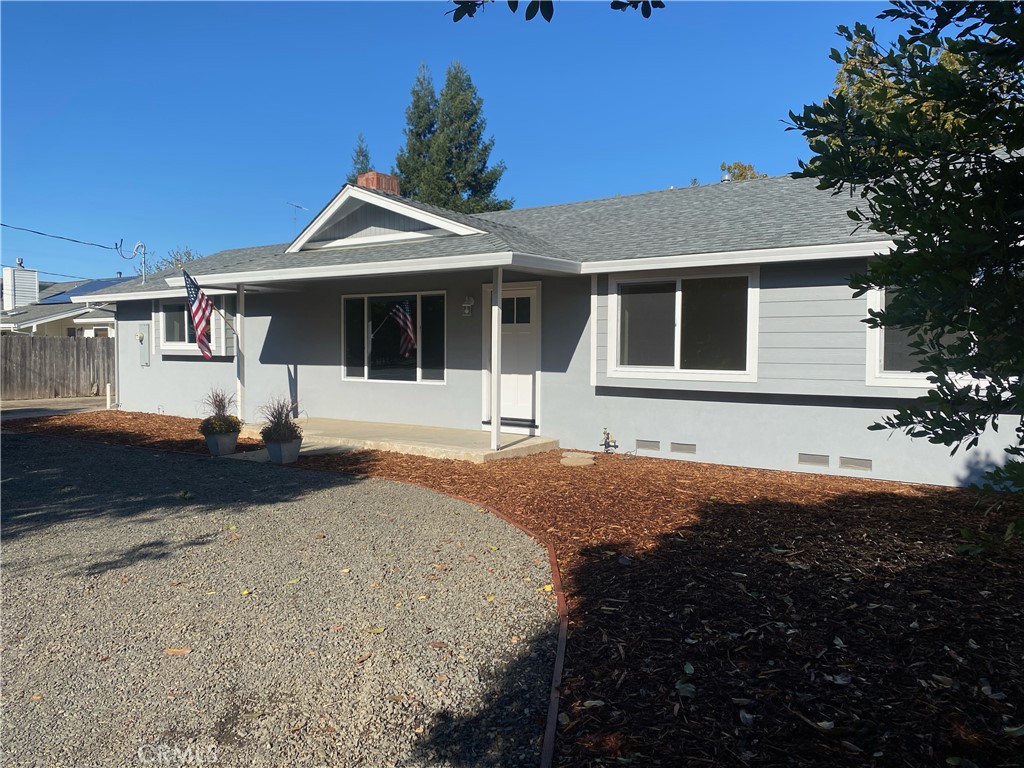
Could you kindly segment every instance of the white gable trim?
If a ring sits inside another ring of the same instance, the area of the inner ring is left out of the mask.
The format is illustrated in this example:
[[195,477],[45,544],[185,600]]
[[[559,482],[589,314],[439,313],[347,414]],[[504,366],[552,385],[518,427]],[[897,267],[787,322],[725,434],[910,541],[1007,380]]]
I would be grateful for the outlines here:
[[869,257],[893,250],[895,243],[889,240],[871,242],[760,249],[741,251],[704,253],[586,262],[580,265],[581,274],[680,268],[735,265],[763,263],[798,262],[848,258]]
[[[352,185],[346,185],[286,249],[285,253],[294,253],[302,250],[315,234],[325,227],[333,216],[348,200],[356,200],[415,219],[434,227],[459,235],[482,234],[482,230],[459,223],[438,215],[421,210],[390,197],[385,197]],[[394,239],[404,239],[401,235]],[[353,240],[344,242],[357,242]]]

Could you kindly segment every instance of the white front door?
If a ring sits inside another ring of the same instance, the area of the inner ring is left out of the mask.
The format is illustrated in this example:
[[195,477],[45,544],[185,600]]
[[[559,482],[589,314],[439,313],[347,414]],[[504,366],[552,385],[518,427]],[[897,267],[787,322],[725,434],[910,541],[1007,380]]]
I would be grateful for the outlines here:
[[[537,399],[540,352],[540,318],[537,286],[518,287],[514,284],[503,286],[502,295],[501,383],[501,417],[503,429],[535,429],[537,424]],[[488,369],[485,379],[485,421],[490,421],[489,404],[490,323],[488,314],[484,336],[486,340],[485,363]],[[485,308],[490,306],[491,292],[489,288],[485,291]]]

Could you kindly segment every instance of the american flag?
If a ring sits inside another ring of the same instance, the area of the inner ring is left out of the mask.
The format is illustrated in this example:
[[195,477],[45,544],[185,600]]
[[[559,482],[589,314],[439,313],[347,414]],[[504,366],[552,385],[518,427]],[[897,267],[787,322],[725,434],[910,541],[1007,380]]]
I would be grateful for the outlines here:
[[401,331],[400,346],[400,353],[405,357],[410,357],[412,352],[416,347],[416,335],[415,324],[410,309],[408,301],[403,301],[396,304],[391,311],[391,315],[396,321],[400,327]]
[[212,302],[201,289],[198,284],[186,271],[182,270],[187,291],[188,301],[195,329],[197,346],[206,359],[211,359],[212,355],[207,335],[213,308]]

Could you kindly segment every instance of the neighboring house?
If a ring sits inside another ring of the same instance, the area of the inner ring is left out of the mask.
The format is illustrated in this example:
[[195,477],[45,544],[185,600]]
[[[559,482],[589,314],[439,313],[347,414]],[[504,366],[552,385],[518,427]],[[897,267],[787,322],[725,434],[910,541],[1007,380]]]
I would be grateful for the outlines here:
[[[92,302],[89,294],[132,279],[122,277],[53,283],[39,283],[37,271],[20,267],[3,267],[3,308],[0,312],[0,333],[7,333],[40,336],[65,336],[104,337],[116,334],[113,307],[109,301]],[[71,303],[73,297],[82,298],[88,305]]]
[[492,414],[499,413],[502,430],[556,437],[564,448],[596,450],[606,427],[623,449],[646,455],[746,466],[950,484],[971,480],[1002,455],[1000,442],[987,434],[976,451],[951,457],[947,448],[867,426],[928,388],[924,374],[911,373],[905,335],[869,329],[862,321],[881,295],[853,297],[847,278],[893,244],[847,218],[848,199],[816,190],[813,181],[779,177],[476,215],[460,214],[400,198],[394,178],[371,172],[340,191],[292,243],[225,251],[190,263],[188,268],[228,318],[215,313],[210,340],[215,359],[205,362],[196,348],[180,273],[172,270],[112,287],[95,296],[117,303],[120,397],[123,409],[195,416],[210,385],[239,388],[243,419],[255,421],[258,407],[273,395],[292,396],[310,416],[487,430],[498,440]]

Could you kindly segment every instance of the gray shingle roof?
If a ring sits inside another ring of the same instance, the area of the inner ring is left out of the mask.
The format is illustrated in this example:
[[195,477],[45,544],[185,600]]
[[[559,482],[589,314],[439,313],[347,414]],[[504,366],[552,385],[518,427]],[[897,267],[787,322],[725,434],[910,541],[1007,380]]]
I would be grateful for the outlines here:
[[63,304],[33,304],[25,305],[0,313],[0,325],[8,326],[9,325],[20,328],[43,323],[56,319],[84,312],[86,309],[85,305],[76,305],[69,303]]
[[479,214],[479,219],[513,225],[558,243],[581,262],[871,241],[886,238],[863,227],[858,232],[845,212],[854,206],[850,198],[816,190],[814,181],[785,176],[696,187],[686,187],[635,195],[536,208]]
[[[858,230],[846,214],[855,201],[815,189],[815,181],[785,176],[696,187],[687,187],[640,194],[542,207],[477,214],[462,214],[399,197],[405,205],[483,230],[485,234],[435,237],[389,243],[285,253],[288,244],[226,250],[189,263],[188,271],[196,276],[277,269],[374,263],[513,251],[577,262],[583,262],[876,241],[886,238],[863,227]],[[139,278],[97,293],[131,293],[165,287],[164,277],[178,275],[174,268],[150,276],[144,286]],[[368,189],[386,199],[394,196]]]

